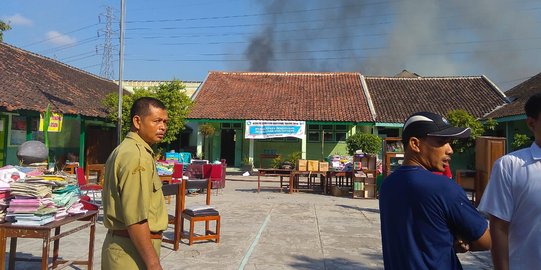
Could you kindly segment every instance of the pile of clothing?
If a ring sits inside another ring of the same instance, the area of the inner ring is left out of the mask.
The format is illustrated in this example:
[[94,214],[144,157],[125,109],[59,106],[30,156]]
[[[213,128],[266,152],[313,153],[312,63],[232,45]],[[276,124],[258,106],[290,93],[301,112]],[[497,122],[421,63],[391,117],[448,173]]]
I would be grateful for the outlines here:
[[82,204],[79,200],[80,192],[75,178],[58,175],[43,175],[43,172],[34,168],[27,167],[7,166],[0,168],[0,221],[5,221],[14,222],[18,225],[31,226],[38,226],[62,219],[67,216],[86,212]]

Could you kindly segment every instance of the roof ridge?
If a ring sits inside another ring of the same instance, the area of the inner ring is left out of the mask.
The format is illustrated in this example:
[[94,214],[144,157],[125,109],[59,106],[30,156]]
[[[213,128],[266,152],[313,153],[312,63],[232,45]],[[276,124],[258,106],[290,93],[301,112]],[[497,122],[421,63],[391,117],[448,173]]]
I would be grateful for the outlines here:
[[436,80],[449,79],[447,80],[456,79],[480,79],[484,77],[482,76],[477,75],[475,76],[443,76],[437,77],[439,76],[421,77],[404,77],[384,76],[365,76],[366,79],[379,79],[386,80],[384,79],[393,80]]
[[307,75],[325,76],[342,75],[353,75],[357,76],[360,75],[360,72],[320,72],[300,71],[290,72],[286,71],[280,72],[266,72],[244,71],[209,71],[209,74],[229,74],[248,75],[252,76],[259,75],[274,75],[279,76],[294,75],[298,76]]
[[76,70],[104,81],[114,83],[116,83],[112,80],[110,80],[99,76],[89,72],[81,69],[74,66],[69,65],[58,60],[50,58],[46,56],[35,53],[15,46],[4,42],[0,42],[0,45],[5,45],[5,46],[15,50],[21,51],[23,53],[31,55],[35,57],[41,58],[48,61],[51,61],[64,66],[68,68]]

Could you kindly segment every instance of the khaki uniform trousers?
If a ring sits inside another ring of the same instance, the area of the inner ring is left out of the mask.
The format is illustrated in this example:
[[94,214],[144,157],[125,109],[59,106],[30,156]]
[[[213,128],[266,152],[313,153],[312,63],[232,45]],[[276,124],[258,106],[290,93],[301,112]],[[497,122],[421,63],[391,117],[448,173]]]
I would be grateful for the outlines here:
[[[103,245],[101,257],[101,270],[111,270],[146,269],[145,263],[139,254],[136,248],[128,237],[114,235],[109,231],[108,231]],[[151,239],[153,246],[158,256],[160,256],[161,239]]]

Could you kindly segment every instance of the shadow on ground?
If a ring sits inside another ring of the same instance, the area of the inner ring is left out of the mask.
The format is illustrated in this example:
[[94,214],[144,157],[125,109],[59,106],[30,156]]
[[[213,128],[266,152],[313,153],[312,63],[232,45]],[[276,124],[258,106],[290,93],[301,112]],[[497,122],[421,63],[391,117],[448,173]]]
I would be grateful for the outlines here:
[[337,206],[349,209],[353,209],[355,210],[369,212],[376,213],[380,213],[379,209],[373,208],[368,208],[353,206],[348,205],[344,205],[338,204]]
[[[293,256],[297,261],[290,264],[291,267],[295,269],[326,269],[324,270],[337,269],[383,269],[383,266],[367,265],[363,263],[358,261],[354,261],[348,258],[341,257],[337,257],[321,259],[316,259],[305,256]],[[381,260],[380,256],[373,254],[363,254],[363,256],[371,257],[368,261]]]

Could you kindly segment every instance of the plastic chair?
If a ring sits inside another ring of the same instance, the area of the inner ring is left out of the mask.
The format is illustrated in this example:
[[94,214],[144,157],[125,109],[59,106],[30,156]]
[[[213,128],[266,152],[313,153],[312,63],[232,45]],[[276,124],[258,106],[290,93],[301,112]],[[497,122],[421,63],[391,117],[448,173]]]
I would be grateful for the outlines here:
[[175,163],[173,167],[173,172],[171,176],[172,178],[171,183],[179,183],[182,179],[184,171],[184,165],[181,163]]
[[91,192],[92,193],[93,203],[96,203],[96,192],[99,192],[100,194],[103,189],[102,185],[96,184],[88,183],[85,173],[82,167],[77,167],[76,170],[76,175],[78,183],[79,189],[81,191],[85,191],[85,194],[89,192]]
[[[220,237],[220,213],[210,205],[211,193],[210,195],[211,185],[211,181],[208,179],[190,179],[181,181],[181,200],[182,210],[180,224],[180,238],[188,238],[190,247],[194,241],[207,240],[213,240],[217,243],[219,243]],[[187,189],[206,189],[206,204],[204,205],[188,207],[185,206],[185,198],[187,193]],[[205,222],[205,234],[196,236],[194,232],[194,227],[196,222]],[[187,235],[184,231],[184,219],[188,220],[190,225],[189,231]],[[214,221],[216,226],[214,231],[210,231],[210,221]]]
[[222,164],[212,164],[211,167],[210,176],[210,180],[212,184],[212,188],[216,189],[216,195],[217,195],[219,194],[217,193],[225,187],[225,183],[226,167]]

